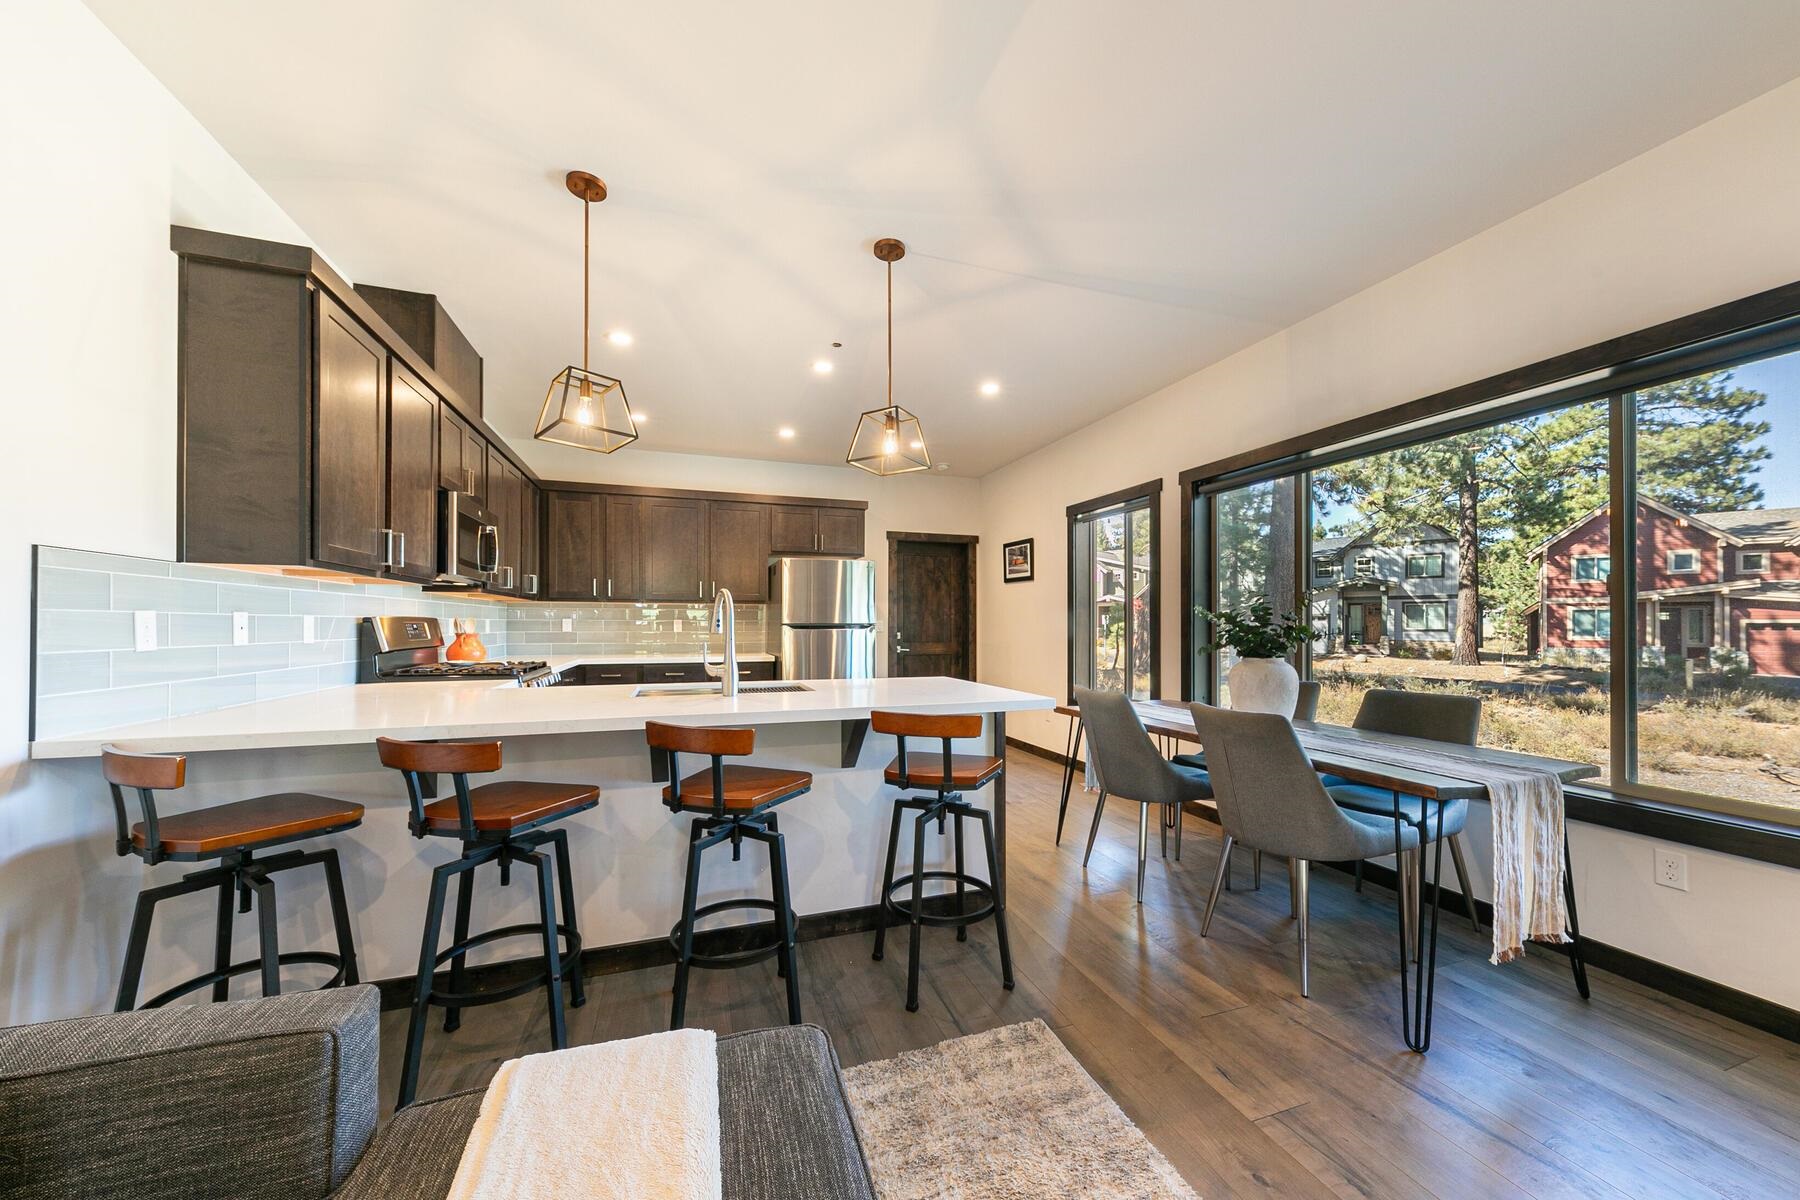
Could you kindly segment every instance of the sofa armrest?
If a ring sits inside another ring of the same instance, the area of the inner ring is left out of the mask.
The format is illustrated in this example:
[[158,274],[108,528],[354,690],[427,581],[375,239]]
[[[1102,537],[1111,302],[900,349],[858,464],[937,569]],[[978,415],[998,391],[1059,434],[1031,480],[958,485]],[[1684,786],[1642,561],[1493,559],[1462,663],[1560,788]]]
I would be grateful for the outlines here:
[[66,1020],[0,1030],[0,1195],[26,1197],[132,1196],[138,1198],[278,1197],[282,1200],[322,1198],[345,1177],[367,1145],[376,1124],[379,1017],[377,989],[361,986],[232,1003],[200,1004]]

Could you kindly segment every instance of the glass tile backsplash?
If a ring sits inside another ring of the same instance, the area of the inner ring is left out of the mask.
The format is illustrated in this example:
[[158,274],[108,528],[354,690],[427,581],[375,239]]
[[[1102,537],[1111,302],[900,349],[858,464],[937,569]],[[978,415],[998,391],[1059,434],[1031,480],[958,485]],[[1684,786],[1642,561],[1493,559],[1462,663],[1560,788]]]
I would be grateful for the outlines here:
[[[473,619],[491,655],[519,658],[647,653],[700,655],[711,606],[615,603],[579,605],[519,604],[423,590],[413,585],[361,584],[47,547],[37,548],[33,737],[43,739],[176,716],[355,683],[358,621],[367,615],[417,615]],[[739,605],[737,611],[739,653],[768,652],[764,605]],[[156,649],[135,650],[135,613],[154,613]],[[249,614],[249,644],[233,645],[234,613]]]

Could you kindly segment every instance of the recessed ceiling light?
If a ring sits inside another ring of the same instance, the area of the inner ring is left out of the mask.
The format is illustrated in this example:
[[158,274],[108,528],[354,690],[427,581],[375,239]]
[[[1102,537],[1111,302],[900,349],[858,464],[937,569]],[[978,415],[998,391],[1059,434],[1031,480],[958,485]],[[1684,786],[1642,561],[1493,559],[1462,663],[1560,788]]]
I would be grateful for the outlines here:
[[817,374],[824,375],[830,374],[834,369],[834,365],[829,359],[818,359],[813,362],[812,367],[813,371]]
[[978,390],[981,395],[985,397],[992,397],[996,396],[1000,393],[1001,389],[999,382],[993,380],[989,380],[981,383]]
[[612,330],[607,335],[608,340],[613,346],[624,347],[631,345],[634,340],[633,335],[624,330]]
[[791,440],[796,436],[796,432],[794,428],[790,426],[784,426],[778,429],[778,436],[785,440]]

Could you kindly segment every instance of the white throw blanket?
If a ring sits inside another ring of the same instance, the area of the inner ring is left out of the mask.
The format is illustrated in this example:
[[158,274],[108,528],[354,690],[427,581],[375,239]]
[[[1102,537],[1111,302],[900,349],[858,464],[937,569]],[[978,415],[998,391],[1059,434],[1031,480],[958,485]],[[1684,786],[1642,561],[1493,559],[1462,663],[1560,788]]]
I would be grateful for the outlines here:
[[1503,963],[1523,955],[1523,940],[1557,943],[1567,942],[1568,915],[1563,886],[1564,795],[1561,780],[1553,774],[1475,760],[1465,755],[1418,746],[1384,745],[1315,728],[1297,731],[1305,746],[1386,765],[1405,767],[1484,785],[1488,791],[1492,812],[1493,856],[1493,963]]
[[504,1063],[490,1085],[464,1149],[448,1200],[544,1200],[551,1197],[649,1200],[720,1200],[722,1187],[716,1041],[711,1031],[683,1030],[532,1055]]

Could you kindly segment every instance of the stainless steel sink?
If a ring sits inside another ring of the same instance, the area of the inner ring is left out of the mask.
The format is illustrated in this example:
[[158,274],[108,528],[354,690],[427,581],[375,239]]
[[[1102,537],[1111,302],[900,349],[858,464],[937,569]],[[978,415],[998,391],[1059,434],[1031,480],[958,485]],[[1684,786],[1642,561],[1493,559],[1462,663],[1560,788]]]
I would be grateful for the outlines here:
[[[722,686],[717,683],[696,683],[688,684],[644,685],[632,691],[633,698],[648,698],[666,696],[722,695]],[[783,693],[808,692],[814,690],[804,684],[774,682],[739,684],[739,694],[778,692]]]

